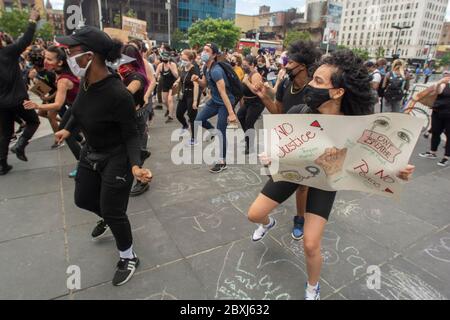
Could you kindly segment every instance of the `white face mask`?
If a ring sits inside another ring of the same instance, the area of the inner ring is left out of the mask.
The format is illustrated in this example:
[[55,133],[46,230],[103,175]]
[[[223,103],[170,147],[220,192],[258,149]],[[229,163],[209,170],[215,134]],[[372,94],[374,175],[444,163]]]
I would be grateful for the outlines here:
[[92,61],[92,60],[89,61],[85,68],[81,68],[76,61],[77,58],[82,56],[86,54],[93,54],[90,50],[89,52],[81,53],[72,57],[68,57],[67,60],[68,65],[73,74],[78,77],[81,78],[85,77],[87,71]]

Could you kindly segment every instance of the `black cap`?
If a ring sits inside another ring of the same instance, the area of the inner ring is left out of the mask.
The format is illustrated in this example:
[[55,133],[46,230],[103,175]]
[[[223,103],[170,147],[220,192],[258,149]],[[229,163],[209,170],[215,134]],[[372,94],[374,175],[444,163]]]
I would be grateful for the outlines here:
[[97,28],[92,26],[83,26],[83,27],[75,29],[71,35],[59,37],[56,37],[56,41],[61,45],[70,47],[74,46],[83,45],[85,46],[94,52],[106,56],[113,46],[113,42],[109,35]]
[[206,46],[210,47],[212,50],[213,54],[219,54],[220,52],[219,47],[214,43],[209,43],[204,46]]

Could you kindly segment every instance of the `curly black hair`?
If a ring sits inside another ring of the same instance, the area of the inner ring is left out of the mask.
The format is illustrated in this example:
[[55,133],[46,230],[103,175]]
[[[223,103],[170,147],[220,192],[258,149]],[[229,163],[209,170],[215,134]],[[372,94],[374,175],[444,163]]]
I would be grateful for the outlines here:
[[291,44],[288,48],[288,55],[289,59],[301,64],[304,64],[308,70],[310,77],[314,72],[317,66],[317,63],[320,59],[322,55],[321,51],[317,47],[317,46],[314,42],[310,41],[299,40]]
[[324,58],[320,61],[319,66],[324,65],[330,65],[336,68],[336,71],[332,74],[331,81],[334,88],[343,88],[345,91],[341,106],[341,111],[346,115],[365,115],[373,113],[373,107],[376,101],[373,91],[370,84],[372,78],[369,74],[367,69],[364,64],[364,61],[350,50],[346,49],[344,50],[339,50]]

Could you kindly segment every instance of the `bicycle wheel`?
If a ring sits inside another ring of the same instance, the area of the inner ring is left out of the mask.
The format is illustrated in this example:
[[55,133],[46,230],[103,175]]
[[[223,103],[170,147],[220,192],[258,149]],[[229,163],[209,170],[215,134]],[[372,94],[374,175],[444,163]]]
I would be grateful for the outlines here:
[[409,112],[409,114],[418,118],[423,119],[424,119],[424,124],[422,128],[421,132],[427,131],[429,127],[430,123],[430,119],[429,115],[426,111],[421,108],[417,107],[413,107]]

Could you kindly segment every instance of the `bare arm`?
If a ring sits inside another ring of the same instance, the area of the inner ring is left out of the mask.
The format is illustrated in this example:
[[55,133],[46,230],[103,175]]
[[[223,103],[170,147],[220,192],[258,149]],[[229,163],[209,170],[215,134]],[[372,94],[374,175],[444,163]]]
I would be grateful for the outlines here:
[[256,86],[253,84],[258,84],[263,85],[262,82],[262,78],[260,74],[259,73],[255,73],[251,76],[250,80],[248,77],[244,77],[244,79],[243,83],[255,94],[257,94],[258,91]]
[[54,110],[60,110],[62,106],[63,106],[66,99],[67,93],[67,91],[73,88],[73,84],[70,80],[66,79],[62,79],[57,82],[57,89],[54,102],[49,104],[45,104],[39,105],[31,101],[25,101],[24,106],[27,109]]
[[234,115],[234,111],[230,101],[226,92],[225,80],[221,79],[220,80],[216,82],[217,87],[220,95],[227,109],[229,115]]
[[199,84],[197,82],[193,82],[194,89],[193,92],[193,109],[197,109],[199,93]]
[[144,59],[145,69],[148,81],[150,82],[150,86],[148,87],[147,91],[144,96],[144,101],[148,102],[149,98],[151,97],[154,90],[156,86],[156,81],[154,73],[153,68],[146,59],[145,61]]
[[133,94],[140,90],[141,86],[141,82],[137,80],[133,80],[127,87],[128,91]]
[[174,77],[177,79],[179,78],[178,70],[176,64],[174,63],[170,63],[170,69]]

